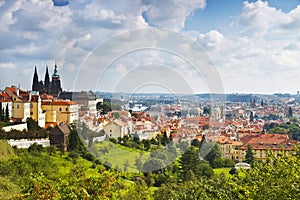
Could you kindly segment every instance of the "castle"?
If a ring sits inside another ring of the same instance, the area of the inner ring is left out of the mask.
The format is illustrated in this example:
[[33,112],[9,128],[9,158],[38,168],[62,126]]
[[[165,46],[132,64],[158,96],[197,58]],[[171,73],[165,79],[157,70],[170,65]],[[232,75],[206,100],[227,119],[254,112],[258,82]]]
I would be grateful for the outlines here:
[[32,91],[37,91],[42,94],[44,93],[52,95],[55,97],[57,97],[62,90],[61,86],[60,77],[58,73],[57,67],[56,63],[55,65],[54,72],[52,76],[52,82],[50,82],[50,79],[47,65],[46,70],[44,82],[38,80],[38,76],[36,67],[35,65],[34,77],[33,75]]

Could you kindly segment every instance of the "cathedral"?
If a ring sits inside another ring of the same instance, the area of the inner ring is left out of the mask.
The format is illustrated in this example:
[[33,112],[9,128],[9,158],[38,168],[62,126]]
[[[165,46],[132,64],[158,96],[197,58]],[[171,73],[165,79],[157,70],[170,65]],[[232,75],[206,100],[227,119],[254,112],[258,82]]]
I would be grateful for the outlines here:
[[35,69],[33,79],[32,87],[32,91],[37,91],[41,94],[45,93],[48,94],[52,95],[55,97],[57,97],[62,90],[61,86],[60,77],[58,73],[57,67],[56,63],[55,65],[54,72],[52,76],[52,82],[50,82],[49,72],[48,71],[48,67],[46,67],[46,70],[44,82],[42,80],[40,81],[38,80],[38,76],[36,66]]

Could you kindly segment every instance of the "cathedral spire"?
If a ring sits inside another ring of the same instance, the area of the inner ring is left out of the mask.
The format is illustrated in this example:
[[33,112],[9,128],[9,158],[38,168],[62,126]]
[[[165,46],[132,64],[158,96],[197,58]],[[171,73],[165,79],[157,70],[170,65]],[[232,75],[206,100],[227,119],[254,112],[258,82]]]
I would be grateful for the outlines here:
[[35,67],[33,79],[32,87],[32,91],[38,91],[38,78],[37,69],[35,65]]
[[46,66],[46,70],[44,82],[45,91],[48,95],[50,92],[50,79],[48,70],[48,66]]

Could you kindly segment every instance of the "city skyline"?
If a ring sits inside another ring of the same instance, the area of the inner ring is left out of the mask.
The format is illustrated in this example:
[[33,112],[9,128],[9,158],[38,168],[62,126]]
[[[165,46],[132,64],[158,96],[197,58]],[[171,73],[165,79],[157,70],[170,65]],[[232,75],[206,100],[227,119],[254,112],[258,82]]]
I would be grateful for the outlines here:
[[[79,86],[74,87],[78,73],[81,69],[87,56],[100,44],[118,34],[142,28],[152,28],[165,29],[179,33],[200,45],[215,67],[222,81],[225,93],[256,93],[260,94],[287,93],[295,94],[300,88],[300,70],[299,66],[300,62],[297,56],[300,52],[300,41],[299,37],[300,21],[300,2],[296,0],[290,0],[283,2],[279,0],[261,1],[231,1],[201,0],[190,2],[177,0],[169,1],[131,1],[131,4],[121,4],[116,1],[73,1],[69,0],[43,1],[0,1],[0,9],[2,14],[0,18],[1,47],[0,51],[1,87],[20,84],[22,89],[30,89],[35,65],[39,74],[44,74],[47,64],[51,74],[56,60],[61,77],[63,90],[75,90],[88,89],[100,91],[114,91],[113,85],[117,78],[132,71],[131,66],[147,65],[153,74],[160,72],[156,64],[163,64],[181,76],[184,80],[188,80],[191,90],[195,93],[206,93],[205,83],[199,83],[199,78],[191,71],[191,67],[173,55],[168,55],[164,52],[150,51],[140,52],[118,60],[110,66],[113,76],[104,77],[105,82],[99,85],[95,83],[98,79],[91,79],[87,78],[81,89]],[[159,89],[154,85],[152,90],[146,87],[149,92],[159,92],[164,86]],[[181,87],[180,82],[176,84],[172,87]],[[141,61],[135,62],[139,56]],[[171,59],[173,62],[164,62]],[[135,79],[144,79],[139,76]]]

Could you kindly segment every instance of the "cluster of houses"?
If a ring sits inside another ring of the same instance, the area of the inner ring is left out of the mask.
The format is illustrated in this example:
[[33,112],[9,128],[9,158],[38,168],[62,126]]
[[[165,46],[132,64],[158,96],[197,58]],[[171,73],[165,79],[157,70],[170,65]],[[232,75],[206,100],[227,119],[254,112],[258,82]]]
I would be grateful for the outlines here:
[[[99,98],[92,92],[61,92],[55,97],[46,93],[41,94],[37,91],[26,91],[14,86],[4,88],[0,93],[0,102],[3,108],[8,108],[9,117],[10,121],[20,122],[26,122],[27,118],[31,118],[37,121],[39,126],[46,128],[50,126],[53,127],[49,138],[53,144],[66,146],[66,139],[67,135],[70,130],[68,126],[78,120],[85,122],[88,127],[94,131],[104,133],[106,138],[113,138],[117,139],[129,135],[137,137],[141,140],[156,138],[157,135],[165,133],[173,138],[173,142],[184,141],[191,141],[195,139],[201,141],[204,136],[206,140],[219,143],[224,158],[228,158],[239,162],[244,160],[248,145],[252,146],[254,156],[259,160],[264,161],[268,158],[267,151],[271,151],[276,155],[283,155],[290,154],[295,148],[298,142],[290,139],[286,134],[274,134],[266,133],[264,127],[266,120],[262,117],[273,115],[280,115],[282,118],[272,122],[277,123],[283,123],[287,120],[286,116],[291,114],[288,108],[283,106],[263,105],[245,106],[237,104],[227,105],[221,108],[219,107],[211,108],[210,114],[204,114],[202,108],[194,109],[193,113],[186,116],[181,116],[183,108],[179,104],[154,106],[149,110],[141,110],[133,112],[124,110],[118,111],[112,111],[105,115],[100,115],[96,108],[97,103],[103,102],[103,99]],[[297,105],[294,105],[294,116],[298,109]]]

